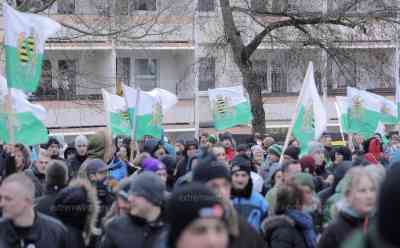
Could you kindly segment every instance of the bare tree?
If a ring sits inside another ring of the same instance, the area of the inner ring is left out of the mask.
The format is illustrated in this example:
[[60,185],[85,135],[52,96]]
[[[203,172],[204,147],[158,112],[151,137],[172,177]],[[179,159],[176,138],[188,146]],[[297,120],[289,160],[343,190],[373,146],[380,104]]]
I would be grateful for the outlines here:
[[[343,62],[349,54],[341,54],[337,44],[338,40],[351,40],[351,35],[358,34],[366,34],[368,29],[377,28],[381,33],[384,25],[398,25],[397,16],[399,9],[397,1],[381,0],[377,1],[365,0],[325,0],[319,1],[319,11],[310,11],[310,9],[298,9],[289,3],[293,1],[257,0],[242,0],[238,1],[220,0],[223,23],[223,28],[226,40],[230,47],[234,62],[238,67],[243,78],[243,84],[249,94],[254,118],[253,127],[253,132],[265,133],[265,112],[263,107],[262,88],[257,79],[257,71],[252,62],[252,56],[261,45],[266,42],[280,44],[290,48],[300,49],[307,48],[318,48],[326,52],[331,59],[344,71],[351,72],[352,64]],[[251,21],[251,25],[245,25],[246,29],[238,20],[240,15],[248,17]],[[249,35],[249,26],[254,28],[254,35]],[[323,7],[324,3],[329,6]]]

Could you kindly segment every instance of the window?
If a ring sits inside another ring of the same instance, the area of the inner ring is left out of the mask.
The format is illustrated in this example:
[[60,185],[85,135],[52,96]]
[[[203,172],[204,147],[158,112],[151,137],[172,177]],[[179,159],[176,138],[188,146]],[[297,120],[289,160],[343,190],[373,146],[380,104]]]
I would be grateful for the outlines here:
[[199,62],[199,91],[206,91],[210,88],[215,88],[215,58],[201,58]]
[[129,4],[128,0],[117,0],[115,4],[116,15],[128,15],[129,13]]
[[34,95],[40,98],[56,98],[57,94],[57,89],[53,88],[52,81],[53,83],[52,69],[52,65],[50,60],[44,60],[43,63],[42,67],[42,71],[40,83],[38,88]]
[[262,91],[268,91],[268,80],[267,65],[267,61],[265,60],[260,60],[256,61],[253,61],[253,66],[255,73],[256,71],[257,79],[257,84],[261,86]]
[[74,14],[75,12],[75,0],[59,0],[61,1],[57,1],[57,13],[60,14]]
[[157,1],[155,0],[133,0],[132,2],[133,6],[133,10],[140,11],[153,11],[157,10]]
[[122,83],[126,85],[130,85],[130,70],[131,62],[130,58],[117,58],[116,75],[117,73],[117,81],[121,81]]
[[74,60],[59,60],[58,63],[58,69],[57,90],[58,94],[57,99],[63,99],[65,100],[74,98],[76,94],[76,73],[77,75],[76,61]]
[[198,0],[198,11],[203,12],[210,12],[215,10],[215,0]]
[[272,93],[286,93],[287,91],[287,83],[286,76],[282,67],[280,64],[273,63],[271,66],[271,89]]
[[158,61],[155,59],[136,59],[135,62],[135,83],[143,90],[150,90],[157,87],[158,79],[158,72],[159,70],[158,65]]

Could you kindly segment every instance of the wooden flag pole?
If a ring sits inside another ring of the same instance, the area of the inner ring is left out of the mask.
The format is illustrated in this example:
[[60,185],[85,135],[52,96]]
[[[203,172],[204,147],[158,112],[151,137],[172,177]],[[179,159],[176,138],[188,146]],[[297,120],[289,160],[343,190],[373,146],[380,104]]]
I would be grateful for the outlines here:
[[[137,119],[137,114],[139,110],[140,98],[140,93],[141,91],[139,87],[137,87],[136,98],[135,109],[134,113],[132,117],[132,125],[131,144],[131,154],[130,159],[132,163],[134,159],[134,151],[139,148],[138,142],[136,140]],[[125,96],[125,100],[128,107],[127,101]]]

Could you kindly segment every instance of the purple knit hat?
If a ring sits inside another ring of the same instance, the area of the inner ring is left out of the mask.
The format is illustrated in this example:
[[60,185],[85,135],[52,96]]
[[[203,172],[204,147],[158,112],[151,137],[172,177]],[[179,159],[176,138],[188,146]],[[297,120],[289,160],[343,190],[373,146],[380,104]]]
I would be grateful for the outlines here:
[[142,161],[142,165],[143,171],[150,171],[155,172],[162,169],[166,169],[163,163],[156,159],[152,158],[147,158]]

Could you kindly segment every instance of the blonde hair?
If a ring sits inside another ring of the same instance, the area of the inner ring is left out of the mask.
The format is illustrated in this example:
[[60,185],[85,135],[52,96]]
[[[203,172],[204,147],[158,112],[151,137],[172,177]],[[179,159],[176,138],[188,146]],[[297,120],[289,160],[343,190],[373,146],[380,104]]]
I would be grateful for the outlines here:
[[366,177],[370,180],[377,190],[378,186],[378,183],[377,176],[374,176],[371,169],[369,169],[365,167],[362,167],[358,166],[360,167],[355,167],[351,169],[347,172],[345,178],[342,180],[344,180],[343,193],[344,196],[347,196],[350,191],[357,185],[359,184],[362,178]]

